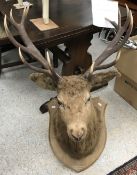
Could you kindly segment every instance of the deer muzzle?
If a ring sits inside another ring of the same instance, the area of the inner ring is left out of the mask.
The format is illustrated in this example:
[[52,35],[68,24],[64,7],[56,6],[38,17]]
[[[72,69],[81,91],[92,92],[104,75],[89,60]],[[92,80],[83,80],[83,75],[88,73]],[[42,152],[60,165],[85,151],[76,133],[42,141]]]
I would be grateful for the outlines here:
[[85,124],[84,123],[76,122],[77,123],[73,123],[69,125],[67,129],[68,135],[70,138],[71,139],[75,142],[79,142],[83,140],[85,137],[87,133],[87,128]]

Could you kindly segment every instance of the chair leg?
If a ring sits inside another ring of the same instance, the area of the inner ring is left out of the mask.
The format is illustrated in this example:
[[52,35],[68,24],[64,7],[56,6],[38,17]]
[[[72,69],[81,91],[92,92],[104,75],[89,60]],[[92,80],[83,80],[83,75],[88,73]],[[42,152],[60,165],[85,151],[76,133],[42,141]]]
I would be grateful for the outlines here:
[[2,50],[0,46],[0,76],[2,72]]
[[58,66],[58,59],[56,55],[55,54],[54,52],[53,55],[53,62],[54,68],[57,68]]

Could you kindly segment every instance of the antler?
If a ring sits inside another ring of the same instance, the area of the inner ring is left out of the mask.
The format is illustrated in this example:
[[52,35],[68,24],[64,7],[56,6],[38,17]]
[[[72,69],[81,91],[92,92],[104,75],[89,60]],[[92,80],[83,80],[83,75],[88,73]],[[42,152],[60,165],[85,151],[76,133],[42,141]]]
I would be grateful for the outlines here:
[[119,50],[126,42],[130,36],[131,32],[132,32],[133,24],[133,20],[132,13],[126,5],[127,15],[127,17],[124,25],[122,27],[121,24],[121,15],[119,10],[119,14],[118,25],[113,21],[111,21],[108,19],[107,19],[114,27],[118,29],[118,31],[114,39],[110,42],[106,48],[101,54],[101,55],[97,57],[97,58],[92,64],[90,68],[86,73],[87,74],[88,72],[88,77],[90,77],[94,71],[98,70],[105,69],[109,68],[116,64],[117,61],[119,57],[119,54],[115,60],[107,64],[101,65],[108,57]]
[[[55,72],[53,67],[50,61],[49,55],[47,51],[47,61],[40,52],[35,46],[30,39],[25,29],[24,24],[26,18],[29,10],[29,6],[25,6],[23,13],[22,18],[20,23],[17,23],[14,19],[12,14],[12,10],[11,8],[10,15],[10,22],[14,25],[17,30],[23,41],[26,46],[25,46],[21,44],[17,41],[16,40],[13,36],[8,27],[7,22],[7,17],[5,14],[4,20],[4,24],[5,30],[7,34],[7,35],[12,43],[18,48],[19,48],[19,53],[20,57],[24,64],[25,64],[35,71],[43,73],[50,75],[53,80],[57,83],[58,81],[61,77]],[[39,68],[34,66],[27,62],[25,58],[23,56],[21,50],[33,56],[36,60],[40,62],[44,68]]]

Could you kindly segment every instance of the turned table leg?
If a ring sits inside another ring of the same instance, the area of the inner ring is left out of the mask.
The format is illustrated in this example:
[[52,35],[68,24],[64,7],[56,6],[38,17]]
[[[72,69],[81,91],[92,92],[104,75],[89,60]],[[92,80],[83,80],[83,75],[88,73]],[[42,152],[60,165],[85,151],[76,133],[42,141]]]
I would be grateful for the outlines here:
[[2,72],[2,50],[0,46],[0,76]]
[[62,70],[62,75],[69,75],[83,73],[89,68],[92,63],[92,57],[87,51],[90,45],[91,45],[90,41],[92,40],[93,36],[90,32],[89,34],[84,34],[76,38],[74,38],[65,43],[65,45],[67,49],[67,54],[69,55],[70,59],[70,61],[64,64]]

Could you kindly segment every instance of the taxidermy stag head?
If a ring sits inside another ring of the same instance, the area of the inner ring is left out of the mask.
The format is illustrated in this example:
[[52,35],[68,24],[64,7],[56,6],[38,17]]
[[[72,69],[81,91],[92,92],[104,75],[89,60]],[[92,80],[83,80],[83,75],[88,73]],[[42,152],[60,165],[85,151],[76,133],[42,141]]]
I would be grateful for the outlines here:
[[[25,64],[36,72],[40,72],[46,75],[51,77],[57,88],[56,108],[56,112],[53,114],[57,117],[53,117],[52,128],[53,128],[52,133],[53,132],[60,147],[57,155],[61,160],[67,164],[65,161],[72,162],[69,164],[75,164],[75,163],[79,166],[83,166],[83,169],[77,168],[73,168],[79,171],[84,169],[97,159],[97,158],[90,157],[91,161],[89,165],[88,162],[85,167],[82,165],[76,163],[80,160],[87,162],[89,161],[86,158],[91,154],[96,151],[96,146],[99,140],[100,130],[101,126],[104,127],[104,125],[100,125],[101,121],[98,116],[99,115],[99,109],[95,107],[95,100],[91,98],[90,91],[92,87],[92,82],[96,82],[96,74],[94,74],[95,71],[109,68],[116,64],[117,59],[109,63],[102,64],[109,56],[116,52],[122,47],[129,37],[132,31],[133,21],[131,11],[127,7],[127,18],[124,25],[121,27],[121,17],[119,11],[118,29],[117,33],[115,37],[103,52],[92,64],[90,68],[82,75],[60,76],[55,72],[50,60],[48,52],[46,57],[46,59],[34,45],[28,36],[24,26],[24,22],[28,13],[29,8],[27,5],[24,9],[23,15],[21,21],[21,23],[17,23],[14,19],[12,15],[12,9],[10,15],[10,21],[16,28],[21,37],[24,42],[25,46],[17,42],[10,31],[7,24],[7,18],[5,14],[4,24],[6,32],[9,38],[14,45],[19,48],[19,53],[20,57],[24,64]],[[42,64],[43,68],[39,68],[32,65],[27,62],[22,53],[22,51],[27,53],[34,57],[38,61]],[[66,153],[66,157],[60,157],[60,153],[61,149]],[[114,22],[110,21],[112,25],[116,26]],[[52,143],[53,150],[55,153],[54,147]],[[105,141],[101,144],[104,145]],[[102,104],[98,103],[100,106]]]

